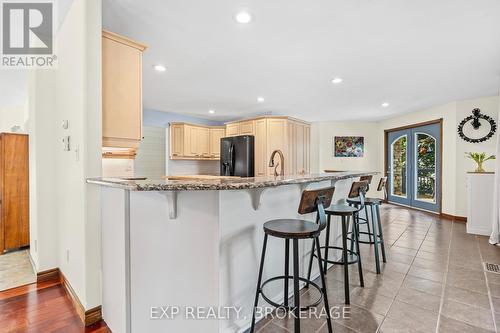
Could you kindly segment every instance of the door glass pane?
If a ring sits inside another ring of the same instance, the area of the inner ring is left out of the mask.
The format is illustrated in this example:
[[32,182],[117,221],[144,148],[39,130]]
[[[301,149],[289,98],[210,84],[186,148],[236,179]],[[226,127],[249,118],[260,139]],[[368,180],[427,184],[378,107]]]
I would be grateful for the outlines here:
[[399,138],[392,143],[391,148],[391,183],[391,194],[397,196],[406,197],[407,191],[407,136],[405,135]]
[[415,196],[417,200],[435,203],[436,201],[435,195],[436,175],[436,142],[435,138],[427,134],[421,133],[415,133],[416,149],[416,178]]

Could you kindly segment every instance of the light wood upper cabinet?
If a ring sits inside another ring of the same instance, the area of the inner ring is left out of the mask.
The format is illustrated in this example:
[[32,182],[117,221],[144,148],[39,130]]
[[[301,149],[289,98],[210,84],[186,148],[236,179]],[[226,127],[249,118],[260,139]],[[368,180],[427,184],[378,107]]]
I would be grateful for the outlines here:
[[103,147],[137,148],[142,138],[142,54],[146,46],[114,33],[103,31],[102,36],[102,125]]
[[[226,124],[226,127],[197,125],[184,123],[170,123],[170,159],[212,160],[220,159],[220,139],[226,136],[247,135],[254,135],[255,139],[254,153],[255,169],[255,176],[274,175],[274,168],[268,166],[270,156],[274,150],[282,150],[285,160],[285,174],[301,174],[310,172],[310,163],[309,159],[310,151],[310,124],[299,120],[282,116],[265,116],[257,118]],[[276,156],[276,163],[279,157]]]
[[255,135],[254,122],[253,120],[248,120],[250,121],[243,121],[239,123],[239,135]]
[[211,128],[209,129],[210,139],[209,137],[210,145],[210,157],[213,158],[220,158],[220,141],[225,135],[225,129],[223,128]]
[[171,134],[170,147],[170,153],[171,157],[182,156],[184,155],[184,126],[179,124],[175,124],[170,127]]
[[226,136],[235,136],[239,135],[240,128],[240,124],[238,123],[232,123],[226,125],[226,129],[225,131]]
[[197,151],[200,157],[210,157],[209,133],[209,128],[202,127],[198,127],[197,129],[196,127],[196,134],[195,134],[197,142]]
[[171,123],[169,133],[170,159],[211,159],[215,160],[220,158],[220,138],[224,137],[225,131],[223,127],[198,125],[183,123]]
[[196,135],[197,135],[196,128],[196,127],[189,125],[185,125],[184,128],[184,152],[183,156],[186,157],[199,157],[196,155],[199,155],[198,151],[198,147]]

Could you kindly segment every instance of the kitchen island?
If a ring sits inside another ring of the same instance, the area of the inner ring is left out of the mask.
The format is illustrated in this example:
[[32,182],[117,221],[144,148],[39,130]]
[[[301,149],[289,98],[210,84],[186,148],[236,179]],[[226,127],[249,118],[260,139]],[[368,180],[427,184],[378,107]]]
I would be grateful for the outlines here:
[[[262,225],[268,220],[282,218],[299,218],[297,211],[302,190],[335,185],[334,201],[344,200],[354,178],[364,175],[373,175],[375,172],[336,172],[324,174],[245,178],[176,180],[162,179],[128,180],[105,178],[88,179],[87,183],[101,185],[102,283],[102,307],[104,319],[113,332],[204,332],[208,333],[231,332],[243,332],[249,328],[263,238]],[[271,238],[268,243],[264,278],[283,274],[284,244],[282,240]],[[266,287],[266,294],[279,303],[283,298],[283,287],[280,281]],[[300,272],[304,275],[311,242],[307,240],[300,243]],[[340,223],[332,218],[331,239],[338,241]],[[314,214],[300,217],[314,221]],[[319,273],[313,270],[313,277]]]

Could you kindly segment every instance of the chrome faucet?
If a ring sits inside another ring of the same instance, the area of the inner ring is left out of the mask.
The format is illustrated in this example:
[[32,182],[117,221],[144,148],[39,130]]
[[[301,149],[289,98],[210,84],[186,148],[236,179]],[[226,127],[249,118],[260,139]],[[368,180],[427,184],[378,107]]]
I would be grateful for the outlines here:
[[[269,163],[269,167],[274,167],[274,175],[275,177],[284,175],[284,156],[281,150],[274,150],[271,155]],[[280,160],[275,166],[274,162],[274,158],[276,154],[278,154],[280,158]],[[281,166],[280,171],[279,175],[277,171],[278,166]]]

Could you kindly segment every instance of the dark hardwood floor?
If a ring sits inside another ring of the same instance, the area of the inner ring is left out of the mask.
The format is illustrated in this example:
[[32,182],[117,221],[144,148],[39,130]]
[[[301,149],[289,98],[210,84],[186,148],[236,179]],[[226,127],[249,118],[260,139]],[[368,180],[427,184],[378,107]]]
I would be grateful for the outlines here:
[[23,332],[41,333],[58,332],[62,333],[85,332],[102,333],[111,331],[106,325],[103,320],[89,327],[84,327],[73,306],[69,296],[59,281],[46,281],[48,282],[36,283],[0,292],[0,333],[14,332],[19,333]]

